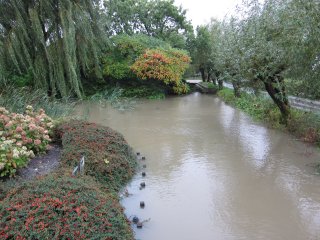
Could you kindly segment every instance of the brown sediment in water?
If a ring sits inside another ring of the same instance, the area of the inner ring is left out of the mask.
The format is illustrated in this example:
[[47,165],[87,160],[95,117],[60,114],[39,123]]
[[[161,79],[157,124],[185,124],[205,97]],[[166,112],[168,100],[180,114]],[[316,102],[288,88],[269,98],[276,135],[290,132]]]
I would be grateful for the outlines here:
[[[292,136],[267,127],[254,121],[244,113],[225,104],[219,98],[195,93],[188,96],[170,98],[160,101],[147,101],[137,106],[134,111],[120,112],[109,107],[103,108],[98,105],[89,105],[90,111],[89,117],[90,121],[108,125],[121,132],[126,138],[129,144],[143,153],[147,159],[147,169],[142,168],[127,188],[132,195],[121,200],[128,216],[137,215],[141,219],[151,218],[151,222],[145,223],[143,229],[136,230],[136,238],[157,240],[168,239],[199,239],[204,240],[219,239],[271,239],[275,240],[288,239],[318,239],[320,228],[320,178],[310,165],[320,160],[320,154],[317,148],[294,140]],[[140,181],[144,181],[149,185],[143,191],[139,191]],[[142,199],[148,206],[144,209],[139,209],[139,203]],[[143,177],[141,172],[147,170],[147,176]]]

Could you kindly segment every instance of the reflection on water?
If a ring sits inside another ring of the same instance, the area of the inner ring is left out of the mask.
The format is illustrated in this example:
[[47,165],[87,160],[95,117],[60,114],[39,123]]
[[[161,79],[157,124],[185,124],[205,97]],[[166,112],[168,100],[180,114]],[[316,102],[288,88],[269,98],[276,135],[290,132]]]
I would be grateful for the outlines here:
[[[140,230],[135,229],[137,239],[152,240],[177,240],[248,239],[319,239],[320,227],[320,177],[314,174],[313,169],[309,165],[320,159],[320,155],[316,149],[293,140],[290,136],[267,128],[254,122],[244,114],[223,103],[217,98],[196,93],[188,96],[172,98],[160,101],[146,101],[137,105],[134,111],[120,112],[109,107],[103,108],[93,104],[81,107],[90,109],[89,120],[109,126],[121,132],[132,146],[147,157],[147,176],[144,180],[139,173],[128,186],[128,190],[132,195],[122,200],[128,216],[137,215],[142,219],[152,219]],[[138,203],[142,200],[146,202],[146,209],[140,209]],[[145,181],[147,185],[145,189],[139,190],[140,181]]]

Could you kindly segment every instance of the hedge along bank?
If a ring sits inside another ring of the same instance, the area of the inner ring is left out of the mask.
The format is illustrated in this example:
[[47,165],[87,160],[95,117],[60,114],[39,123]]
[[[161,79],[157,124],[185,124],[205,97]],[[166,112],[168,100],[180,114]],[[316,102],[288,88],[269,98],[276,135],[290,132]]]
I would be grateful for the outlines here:
[[132,150],[122,135],[108,127],[82,121],[76,120],[67,123],[63,123],[57,127],[57,135],[62,141],[63,149],[61,159],[61,164],[63,168],[75,167],[79,162],[80,157],[85,155],[85,174],[93,177],[98,181],[107,186],[112,190],[118,191],[134,174],[136,165],[136,158]]
[[[122,135],[109,128],[82,121],[73,121],[60,124],[57,128],[57,135],[61,137],[63,147],[60,168],[57,173],[46,176],[41,179],[31,181],[11,189],[5,193],[0,194],[0,239],[10,239],[14,237],[20,239],[133,239],[133,234],[129,223],[124,214],[118,198],[117,192],[134,174],[136,163],[135,156]],[[86,155],[85,176],[71,177],[71,171],[78,163],[81,155]]]
[[39,240],[46,239],[113,239],[126,240],[133,239],[132,230],[124,215],[116,194],[106,191],[102,191],[100,184],[90,177],[84,176],[77,178],[66,176],[59,176],[51,175],[35,181],[31,181],[9,191],[0,203],[0,239],[35,239]]

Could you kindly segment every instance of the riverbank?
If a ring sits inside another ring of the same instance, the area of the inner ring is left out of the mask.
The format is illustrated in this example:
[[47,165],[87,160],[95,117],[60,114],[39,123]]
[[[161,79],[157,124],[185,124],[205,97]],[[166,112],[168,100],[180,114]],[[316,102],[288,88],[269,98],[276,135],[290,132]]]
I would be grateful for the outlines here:
[[288,121],[287,125],[280,124],[281,115],[276,106],[272,102],[265,98],[261,97],[256,97],[255,95],[242,92],[241,94],[241,98],[236,98],[233,93],[233,90],[225,88],[218,92],[218,96],[222,98],[225,102],[237,108],[242,110],[252,117],[256,120],[262,121],[266,123],[270,127],[283,130],[288,132],[292,134],[302,141],[319,145],[320,141],[320,116],[317,114],[308,111],[304,111],[296,109],[291,109],[291,115]]
[[[134,239],[129,220],[125,216],[119,201],[118,192],[134,174],[136,163],[136,159],[131,149],[122,135],[110,128],[83,121],[71,121],[59,125],[56,130],[57,139],[63,145],[58,169],[52,173],[26,181],[13,179],[1,183],[0,192],[0,218],[1,226],[0,235],[1,239],[31,239],[116,239],[123,240]],[[85,156],[84,175],[72,176],[71,172],[78,163],[81,156]]]

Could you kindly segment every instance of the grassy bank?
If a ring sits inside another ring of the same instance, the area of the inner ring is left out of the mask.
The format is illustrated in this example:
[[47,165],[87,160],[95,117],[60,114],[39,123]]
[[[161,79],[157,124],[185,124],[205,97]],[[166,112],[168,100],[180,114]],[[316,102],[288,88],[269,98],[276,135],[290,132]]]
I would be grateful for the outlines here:
[[[122,135],[109,128],[82,121],[73,121],[60,124],[57,128],[56,135],[61,142],[63,146],[60,167],[55,173],[26,182],[12,180],[1,183],[0,188],[0,239],[113,239],[125,240],[134,239],[130,224],[123,213],[123,209],[119,203],[119,198],[117,193],[122,186],[133,176],[136,164],[135,156]],[[85,155],[85,175],[75,177],[71,176],[71,171],[77,165],[81,155]]]
[[295,109],[291,109],[291,115],[286,126],[281,124],[280,123],[281,116],[279,111],[272,101],[261,97],[256,97],[255,95],[246,93],[242,93],[241,98],[236,98],[233,93],[233,90],[225,88],[218,92],[218,96],[220,96],[225,102],[242,110],[252,117],[256,120],[263,121],[271,127],[287,131],[291,133],[299,139],[306,142],[313,143],[319,145],[320,141],[320,116],[316,114],[311,112],[307,112]]

